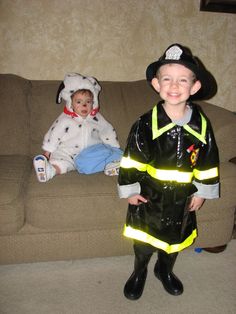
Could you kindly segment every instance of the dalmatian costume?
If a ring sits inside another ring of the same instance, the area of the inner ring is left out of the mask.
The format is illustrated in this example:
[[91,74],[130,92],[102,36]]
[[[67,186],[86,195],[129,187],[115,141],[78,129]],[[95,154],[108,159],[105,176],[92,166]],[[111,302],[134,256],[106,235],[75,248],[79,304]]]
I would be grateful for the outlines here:
[[[45,182],[52,178],[56,174],[56,170],[52,165],[59,167],[61,175],[62,174],[76,169],[74,159],[83,150],[93,145],[103,143],[112,147],[118,148],[120,147],[115,130],[111,124],[98,112],[99,110],[98,96],[101,89],[101,87],[94,77],[86,77],[76,73],[68,73],[65,77],[59,88],[57,98],[57,103],[61,103],[62,99],[66,102],[64,110],[54,122],[44,137],[42,148],[45,152],[51,152],[49,160],[43,155],[39,155],[34,158],[34,165],[38,180],[41,182]],[[93,108],[90,114],[85,118],[78,115],[73,111],[71,96],[74,92],[81,89],[86,89],[91,91],[94,96]]]

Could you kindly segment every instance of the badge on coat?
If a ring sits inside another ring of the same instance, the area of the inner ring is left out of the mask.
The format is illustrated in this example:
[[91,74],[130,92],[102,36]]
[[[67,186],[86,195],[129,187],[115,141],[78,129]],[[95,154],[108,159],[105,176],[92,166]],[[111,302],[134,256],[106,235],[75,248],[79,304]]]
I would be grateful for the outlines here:
[[195,148],[195,144],[192,144],[187,150],[188,153],[190,153],[190,160],[192,168],[194,165],[195,167],[198,158],[199,152],[199,148]]

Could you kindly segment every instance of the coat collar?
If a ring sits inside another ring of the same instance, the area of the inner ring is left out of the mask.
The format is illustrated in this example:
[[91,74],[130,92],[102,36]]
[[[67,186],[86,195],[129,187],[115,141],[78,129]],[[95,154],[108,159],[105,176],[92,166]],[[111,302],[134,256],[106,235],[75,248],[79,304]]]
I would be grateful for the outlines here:
[[[152,113],[152,127],[153,139],[155,139],[175,126],[176,126],[176,123],[172,122],[172,121],[168,116],[165,111],[163,107],[163,101],[161,101],[153,108]],[[198,110],[196,105],[189,103],[189,107],[190,106],[192,110],[192,114],[190,120],[187,124],[183,125],[183,128],[187,130],[190,133],[201,141],[201,142],[206,143],[205,137],[206,133],[206,129],[207,123],[205,118],[202,113]]]

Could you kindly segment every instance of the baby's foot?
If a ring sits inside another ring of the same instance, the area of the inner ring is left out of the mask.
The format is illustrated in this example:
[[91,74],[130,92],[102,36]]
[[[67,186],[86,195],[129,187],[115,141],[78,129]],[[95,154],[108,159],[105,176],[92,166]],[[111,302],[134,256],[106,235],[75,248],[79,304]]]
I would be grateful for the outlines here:
[[33,162],[37,177],[38,181],[41,182],[46,182],[48,181],[47,176],[46,170],[47,162],[48,162],[46,157],[43,155],[37,155],[36,157],[35,155]]
[[106,165],[104,171],[105,175],[110,176],[115,176],[119,174],[120,161],[114,161]]

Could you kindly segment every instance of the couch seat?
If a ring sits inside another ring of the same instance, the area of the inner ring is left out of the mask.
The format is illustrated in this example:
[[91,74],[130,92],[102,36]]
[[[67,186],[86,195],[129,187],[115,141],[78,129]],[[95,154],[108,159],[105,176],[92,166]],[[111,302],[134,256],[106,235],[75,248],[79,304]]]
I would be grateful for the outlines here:
[[108,229],[115,228],[124,224],[126,212],[125,200],[119,200],[117,196],[117,177],[109,177],[101,173],[89,175],[78,174],[75,170],[64,175],[57,176],[46,183],[38,183],[34,173],[32,174],[28,188],[26,203],[26,222],[38,228],[42,228],[56,231],[78,230]]

